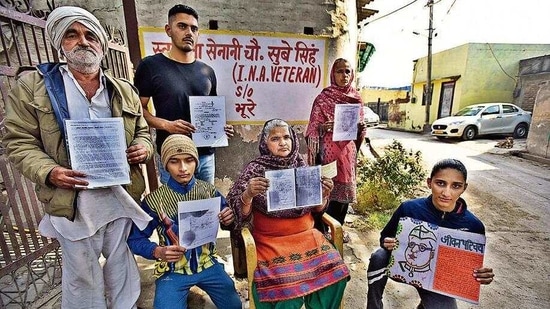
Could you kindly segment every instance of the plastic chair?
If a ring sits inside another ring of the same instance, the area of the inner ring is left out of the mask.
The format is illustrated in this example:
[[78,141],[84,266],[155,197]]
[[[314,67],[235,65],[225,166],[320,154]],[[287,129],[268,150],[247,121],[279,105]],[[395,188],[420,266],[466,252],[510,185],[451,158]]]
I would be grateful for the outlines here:
[[[249,308],[254,309],[256,308],[252,294],[252,287],[254,272],[257,265],[257,256],[255,244],[252,234],[248,228],[243,228],[241,232],[245,248],[246,256],[246,263],[248,286]],[[328,214],[324,213],[322,217],[323,221],[330,227],[331,241],[342,257],[343,255],[343,230],[341,224],[335,219]],[[340,308],[343,309],[343,299]]]

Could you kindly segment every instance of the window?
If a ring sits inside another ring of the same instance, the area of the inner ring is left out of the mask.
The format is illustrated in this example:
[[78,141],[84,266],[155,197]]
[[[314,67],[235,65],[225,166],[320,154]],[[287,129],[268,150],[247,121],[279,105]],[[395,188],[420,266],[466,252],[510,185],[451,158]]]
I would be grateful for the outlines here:
[[209,30],[217,30],[219,29],[218,22],[217,20],[209,20]]
[[307,35],[313,35],[314,33],[314,28],[312,27],[304,27],[304,29],[303,33]]
[[[427,84],[423,85],[423,89],[422,104],[424,106],[426,105],[427,89]],[[430,99],[431,99],[429,105],[431,105],[433,97],[433,90],[434,86],[432,82],[431,88],[431,92]]]
[[514,113],[518,113],[519,111],[515,106],[509,105],[502,105],[503,109],[503,113],[505,114]]
[[500,113],[500,109],[498,105],[491,105],[493,106],[489,106],[483,113],[485,115],[498,114]]

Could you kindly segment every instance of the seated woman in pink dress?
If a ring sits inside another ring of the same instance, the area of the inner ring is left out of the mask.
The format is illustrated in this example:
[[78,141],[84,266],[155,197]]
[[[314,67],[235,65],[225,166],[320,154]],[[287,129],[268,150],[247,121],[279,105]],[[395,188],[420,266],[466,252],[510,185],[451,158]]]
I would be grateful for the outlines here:
[[228,197],[229,205],[235,210],[237,229],[249,226],[256,244],[258,261],[254,276],[252,294],[257,308],[301,308],[304,303],[307,309],[339,308],[349,276],[349,271],[339,253],[320,231],[314,228],[314,220],[312,214],[323,211],[328,197],[333,186],[332,180],[322,177],[323,197],[323,204],[316,206],[268,212],[267,208],[266,193],[270,183],[265,177],[265,171],[300,167],[307,165],[299,153],[298,137],[287,123],[279,119],[273,119],[265,123],[260,139],[259,146],[260,155],[246,166],[230,190]]

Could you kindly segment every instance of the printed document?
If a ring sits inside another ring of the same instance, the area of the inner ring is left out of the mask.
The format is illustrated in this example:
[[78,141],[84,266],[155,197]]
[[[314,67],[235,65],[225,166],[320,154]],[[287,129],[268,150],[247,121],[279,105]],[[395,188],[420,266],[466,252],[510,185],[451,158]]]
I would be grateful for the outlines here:
[[228,146],[228,139],[225,133],[226,116],[225,111],[225,96],[190,96],[189,98],[191,122],[195,127],[196,131],[192,134],[192,138],[197,147],[221,147]]
[[361,104],[336,104],[335,107],[334,117],[333,134],[333,141],[349,141],[357,139],[358,127]]
[[89,182],[88,189],[126,184],[130,184],[129,166],[126,156],[126,143],[123,123],[123,119],[119,117],[114,118],[104,118],[73,120],[65,120],[66,134],[71,166],[72,169],[84,172],[87,176],[84,179]]
[[309,167],[303,167],[292,169],[288,169],[265,171],[265,177],[270,180],[267,194],[267,205],[268,211],[275,211],[299,207],[316,206],[322,204],[321,166],[311,166]]
[[336,160],[321,166],[321,173],[323,177],[331,178],[331,179],[337,176],[337,162]]

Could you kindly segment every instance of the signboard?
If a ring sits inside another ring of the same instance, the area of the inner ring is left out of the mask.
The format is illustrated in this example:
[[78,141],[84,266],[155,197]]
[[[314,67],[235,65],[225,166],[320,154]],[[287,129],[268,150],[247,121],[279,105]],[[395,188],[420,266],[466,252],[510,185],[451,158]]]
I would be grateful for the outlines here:
[[[273,33],[240,32],[212,31],[202,30],[196,45],[196,58],[213,67],[217,77],[217,94],[226,98],[226,114],[228,122],[234,124],[263,124],[267,119],[280,118],[293,123],[307,123],[313,101],[327,83],[327,48],[328,38],[316,36]],[[142,57],[170,50],[171,42],[163,28],[139,27]]]

